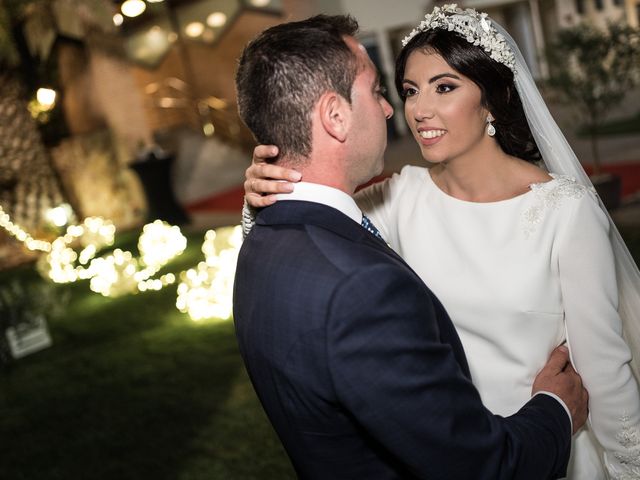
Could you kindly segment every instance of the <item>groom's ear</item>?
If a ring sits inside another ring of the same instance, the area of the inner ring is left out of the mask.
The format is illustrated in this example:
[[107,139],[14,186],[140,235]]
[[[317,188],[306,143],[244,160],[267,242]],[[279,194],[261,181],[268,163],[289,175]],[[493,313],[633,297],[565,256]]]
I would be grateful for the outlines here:
[[323,94],[318,102],[318,110],[320,122],[326,133],[338,141],[342,143],[346,141],[348,132],[351,125],[352,113],[351,106],[347,100],[336,92],[327,92]]

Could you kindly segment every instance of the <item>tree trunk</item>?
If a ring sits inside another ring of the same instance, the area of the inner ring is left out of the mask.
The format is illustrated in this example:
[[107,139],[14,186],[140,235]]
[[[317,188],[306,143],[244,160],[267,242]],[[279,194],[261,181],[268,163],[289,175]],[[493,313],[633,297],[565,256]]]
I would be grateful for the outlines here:
[[592,155],[593,165],[593,175],[596,176],[601,174],[602,170],[598,146],[598,138],[596,126],[589,126],[590,134],[589,136]]
[[[52,167],[49,155],[44,146],[37,125],[27,109],[26,102],[22,96],[22,90],[19,80],[9,72],[1,72],[0,77],[0,204],[11,220],[36,237],[44,232],[46,211],[66,201],[56,174]],[[0,257],[0,268],[7,265],[7,261],[19,260],[9,253],[14,253],[18,256],[20,248],[16,241],[7,241],[5,235],[5,244]],[[5,251],[11,244],[15,244],[14,250],[10,252]]]

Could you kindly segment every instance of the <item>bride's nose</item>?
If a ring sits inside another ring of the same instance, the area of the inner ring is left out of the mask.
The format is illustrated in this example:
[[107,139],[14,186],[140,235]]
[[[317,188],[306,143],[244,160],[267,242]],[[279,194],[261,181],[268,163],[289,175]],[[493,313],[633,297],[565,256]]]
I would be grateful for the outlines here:
[[430,119],[434,117],[434,111],[433,104],[426,96],[422,95],[418,95],[414,103],[413,108],[413,112],[414,119],[418,121],[426,119]]

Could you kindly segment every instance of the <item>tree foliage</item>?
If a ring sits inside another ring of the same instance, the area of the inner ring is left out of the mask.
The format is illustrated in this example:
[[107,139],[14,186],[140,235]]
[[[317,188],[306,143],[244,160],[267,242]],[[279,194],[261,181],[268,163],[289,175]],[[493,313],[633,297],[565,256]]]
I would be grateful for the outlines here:
[[0,0],[0,69],[10,69],[16,67],[19,62],[19,57],[13,37],[13,31],[10,11],[7,6],[6,0]]
[[601,170],[597,146],[597,132],[611,110],[619,105],[629,91],[640,82],[640,30],[625,25],[609,24],[606,28],[601,29],[585,23],[572,28],[561,30],[550,47],[549,56],[551,67],[551,75],[548,83],[559,95],[560,100],[572,106],[579,112],[591,138],[596,174]]

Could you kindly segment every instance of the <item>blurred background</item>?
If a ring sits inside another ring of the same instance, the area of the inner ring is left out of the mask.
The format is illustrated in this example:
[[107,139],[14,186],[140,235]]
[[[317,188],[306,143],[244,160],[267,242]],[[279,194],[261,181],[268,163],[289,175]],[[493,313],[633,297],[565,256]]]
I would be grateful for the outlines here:
[[[237,116],[234,77],[237,59],[247,41],[269,26],[318,14],[351,14],[361,23],[360,39],[380,71],[396,114],[389,122],[385,177],[407,164],[424,164],[405,125],[400,100],[393,89],[394,59],[404,38],[434,6],[434,1],[413,0],[0,0],[0,479],[283,479],[295,476],[250,386],[237,351],[230,315],[233,273],[241,236],[238,228],[242,199],[242,184],[255,142]],[[469,0],[461,5],[486,11],[515,37],[552,111],[622,231],[636,260],[640,257],[640,0]]]

